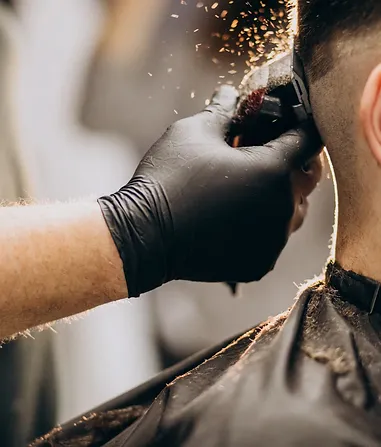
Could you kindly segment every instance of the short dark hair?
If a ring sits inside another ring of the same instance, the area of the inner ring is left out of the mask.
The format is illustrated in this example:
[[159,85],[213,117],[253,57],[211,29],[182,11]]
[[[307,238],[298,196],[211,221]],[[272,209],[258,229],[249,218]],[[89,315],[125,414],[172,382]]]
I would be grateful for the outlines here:
[[299,30],[297,42],[298,50],[305,66],[307,72],[312,79],[316,79],[327,73],[331,68],[333,61],[328,45],[334,36],[338,36],[342,32],[361,32],[381,18],[381,0],[297,0],[298,16],[298,26]]

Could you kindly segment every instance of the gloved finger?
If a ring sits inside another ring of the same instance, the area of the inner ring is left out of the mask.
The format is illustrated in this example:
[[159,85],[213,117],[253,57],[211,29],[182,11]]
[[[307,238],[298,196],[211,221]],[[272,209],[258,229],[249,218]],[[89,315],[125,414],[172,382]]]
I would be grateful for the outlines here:
[[222,85],[214,94],[210,103],[204,110],[204,111],[197,115],[201,120],[205,120],[212,129],[217,131],[220,135],[225,135],[226,130],[235,113],[237,104],[239,97],[238,91],[234,87],[227,85]]
[[321,152],[323,145],[321,138],[315,125],[312,121],[302,125],[297,129],[291,130],[265,145],[265,148],[271,149],[273,155],[284,164],[285,167],[289,169],[298,169],[302,167]]

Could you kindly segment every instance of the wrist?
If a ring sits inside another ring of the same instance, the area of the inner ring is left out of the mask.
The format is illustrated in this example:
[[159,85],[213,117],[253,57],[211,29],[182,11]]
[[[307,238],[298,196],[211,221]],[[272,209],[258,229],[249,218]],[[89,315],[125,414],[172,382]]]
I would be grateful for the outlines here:
[[169,280],[168,275],[166,247],[163,236],[161,212],[156,203],[162,203],[157,200],[157,192],[153,185],[140,181],[134,181],[114,194],[97,199],[105,220],[118,251],[123,264],[123,268],[130,297],[137,297],[141,294],[157,288]]

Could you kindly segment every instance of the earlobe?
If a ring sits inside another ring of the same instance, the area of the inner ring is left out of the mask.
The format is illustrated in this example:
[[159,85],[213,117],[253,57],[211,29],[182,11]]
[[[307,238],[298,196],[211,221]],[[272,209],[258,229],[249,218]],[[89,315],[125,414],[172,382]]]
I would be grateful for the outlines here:
[[360,116],[362,128],[365,137],[372,154],[381,167],[381,63],[373,71],[369,77],[363,92],[360,109]]

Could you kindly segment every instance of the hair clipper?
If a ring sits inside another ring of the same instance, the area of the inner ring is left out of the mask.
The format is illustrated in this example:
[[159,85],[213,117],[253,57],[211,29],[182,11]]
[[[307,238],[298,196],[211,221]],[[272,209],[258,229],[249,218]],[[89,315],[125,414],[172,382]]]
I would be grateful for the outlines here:
[[293,51],[277,58],[260,67],[253,68],[244,78],[239,89],[240,97],[235,118],[234,118],[228,134],[228,142],[233,146],[260,146],[276,138],[285,132],[312,118],[312,112],[306,80],[303,67],[298,55]]

